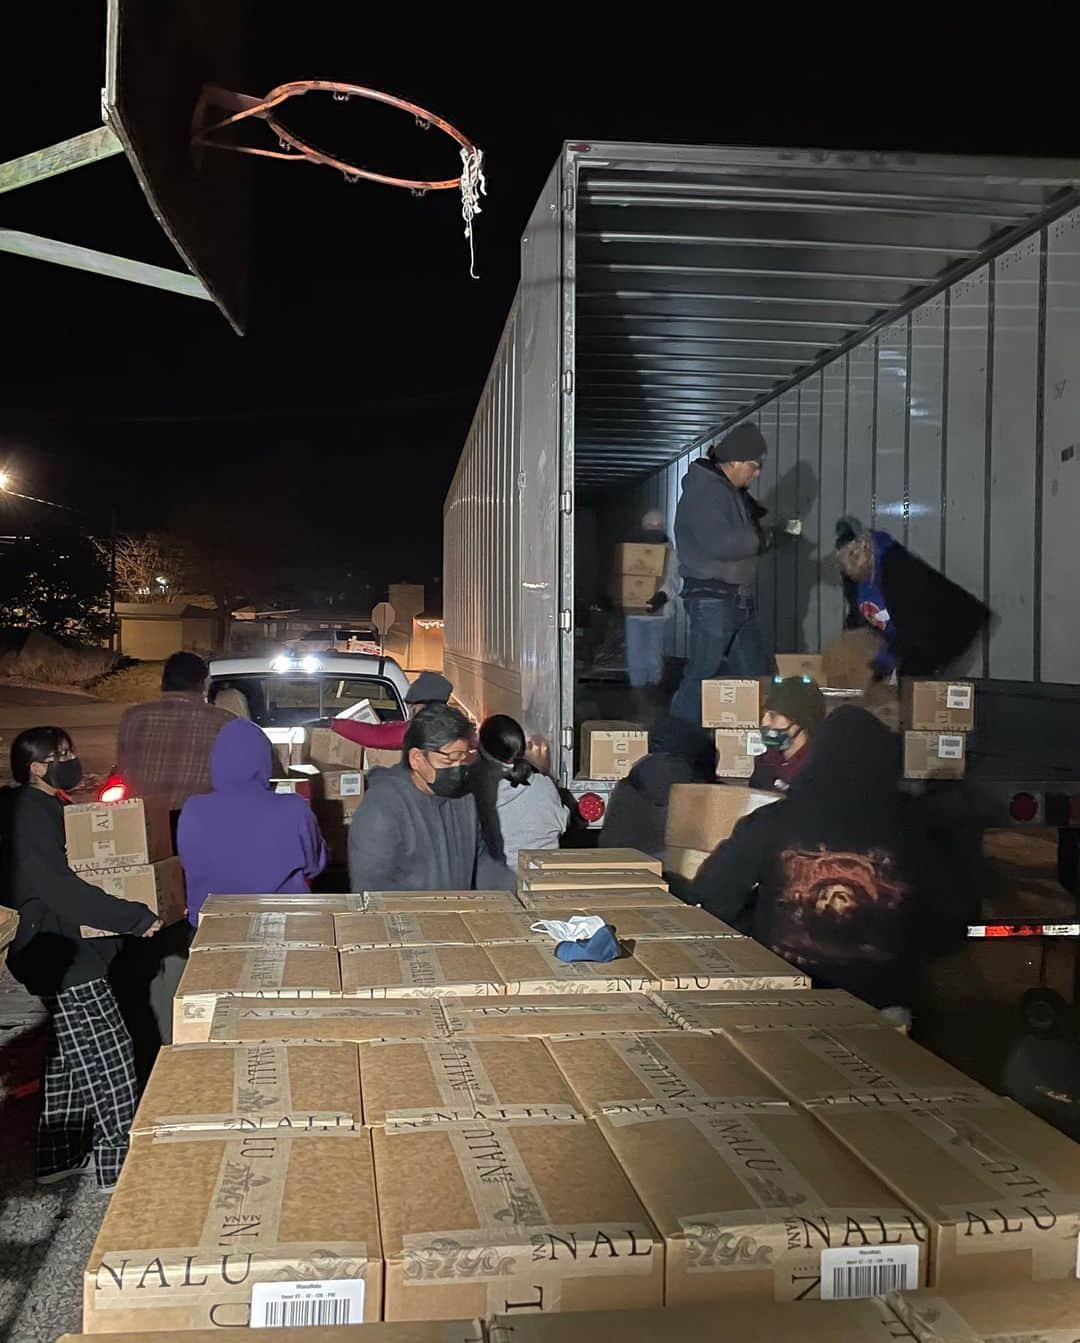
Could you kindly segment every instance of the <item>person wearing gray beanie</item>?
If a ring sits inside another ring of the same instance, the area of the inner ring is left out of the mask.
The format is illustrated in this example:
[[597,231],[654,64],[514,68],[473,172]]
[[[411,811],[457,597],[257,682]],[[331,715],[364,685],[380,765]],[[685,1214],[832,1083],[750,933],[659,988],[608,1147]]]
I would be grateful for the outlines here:
[[706,456],[689,464],[675,517],[675,538],[683,602],[689,617],[689,654],[682,681],[672,701],[671,712],[689,723],[701,723],[701,681],[718,676],[757,677],[767,674],[768,664],[754,602],[759,557],[767,543],[762,521],[767,511],[748,491],[760,473],[768,445],[757,426],[746,420],[709,448]]

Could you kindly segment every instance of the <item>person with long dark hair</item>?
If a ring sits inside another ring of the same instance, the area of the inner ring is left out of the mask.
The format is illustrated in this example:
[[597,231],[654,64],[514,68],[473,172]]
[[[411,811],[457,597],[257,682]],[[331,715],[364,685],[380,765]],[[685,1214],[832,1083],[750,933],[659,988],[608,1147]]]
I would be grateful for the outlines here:
[[476,800],[482,834],[488,851],[512,871],[516,871],[519,851],[523,849],[555,849],[567,827],[570,813],[551,778],[533,768],[527,758],[528,743],[521,725],[510,716],[492,715],[481,725],[477,758],[470,772],[471,786]]
[[19,926],[7,960],[12,973],[31,993],[41,997],[51,1016],[52,1036],[47,1055],[38,1142],[38,1182],[47,1185],[87,1171],[92,1156],[99,1188],[107,1193],[114,1187],[128,1148],[128,1133],[135,1114],[137,1084],[132,1042],[107,979],[109,964],[119,945],[114,937],[83,937],[84,926],[110,933],[149,937],[162,925],[144,904],[113,897],[68,868],[63,810],[83,773],[70,735],[56,727],[38,727],[19,733],[11,746],[11,773],[18,786],[5,791],[3,822],[3,902],[19,913]]

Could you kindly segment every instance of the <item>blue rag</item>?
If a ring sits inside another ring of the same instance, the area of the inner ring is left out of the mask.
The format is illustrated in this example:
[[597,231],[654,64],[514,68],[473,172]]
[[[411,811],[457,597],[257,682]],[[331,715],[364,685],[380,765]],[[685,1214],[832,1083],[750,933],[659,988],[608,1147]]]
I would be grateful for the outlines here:
[[605,925],[588,939],[581,941],[563,941],[556,945],[554,954],[560,960],[566,962],[582,961],[607,962],[617,959],[622,955],[622,949],[611,926]]

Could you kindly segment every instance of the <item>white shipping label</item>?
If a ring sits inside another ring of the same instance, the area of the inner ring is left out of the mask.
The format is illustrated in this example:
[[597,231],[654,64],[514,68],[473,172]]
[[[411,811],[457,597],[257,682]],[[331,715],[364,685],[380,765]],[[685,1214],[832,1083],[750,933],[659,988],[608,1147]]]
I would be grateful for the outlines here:
[[913,1244],[873,1247],[824,1249],[821,1254],[821,1300],[845,1300],[883,1295],[890,1291],[915,1290],[919,1285],[919,1246]]
[[746,754],[751,757],[755,757],[765,754],[767,749],[763,742],[760,730],[752,730],[747,732],[746,741]]
[[966,710],[971,709],[973,686],[961,684],[948,684],[946,692],[946,705],[948,709]]
[[264,1282],[253,1284],[250,1326],[256,1328],[329,1327],[363,1324],[365,1285],[363,1278],[325,1281]]
[[937,754],[940,759],[961,760],[964,756],[964,739],[962,735],[943,734],[938,737],[938,747]]
[[340,795],[344,797],[361,795],[363,786],[363,777],[362,772],[343,773],[339,780]]

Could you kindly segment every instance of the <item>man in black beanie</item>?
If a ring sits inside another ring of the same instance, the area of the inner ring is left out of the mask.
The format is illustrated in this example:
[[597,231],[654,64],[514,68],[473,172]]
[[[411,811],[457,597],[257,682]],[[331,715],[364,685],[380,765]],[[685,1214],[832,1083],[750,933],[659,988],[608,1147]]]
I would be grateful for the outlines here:
[[672,702],[671,713],[693,724],[701,721],[701,681],[721,675],[743,678],[764,676],[769,669],[754,603],[759,555],[766,545],[766,534],[760,522],[766,511],[748,491],[759,474],[768,445],[755,425],[745,421],[708,449],[708,455],[690,464],[685,477],[675,519],[675,539],[682,585],[682,598],[689,617],[689,654],[681,684]]

